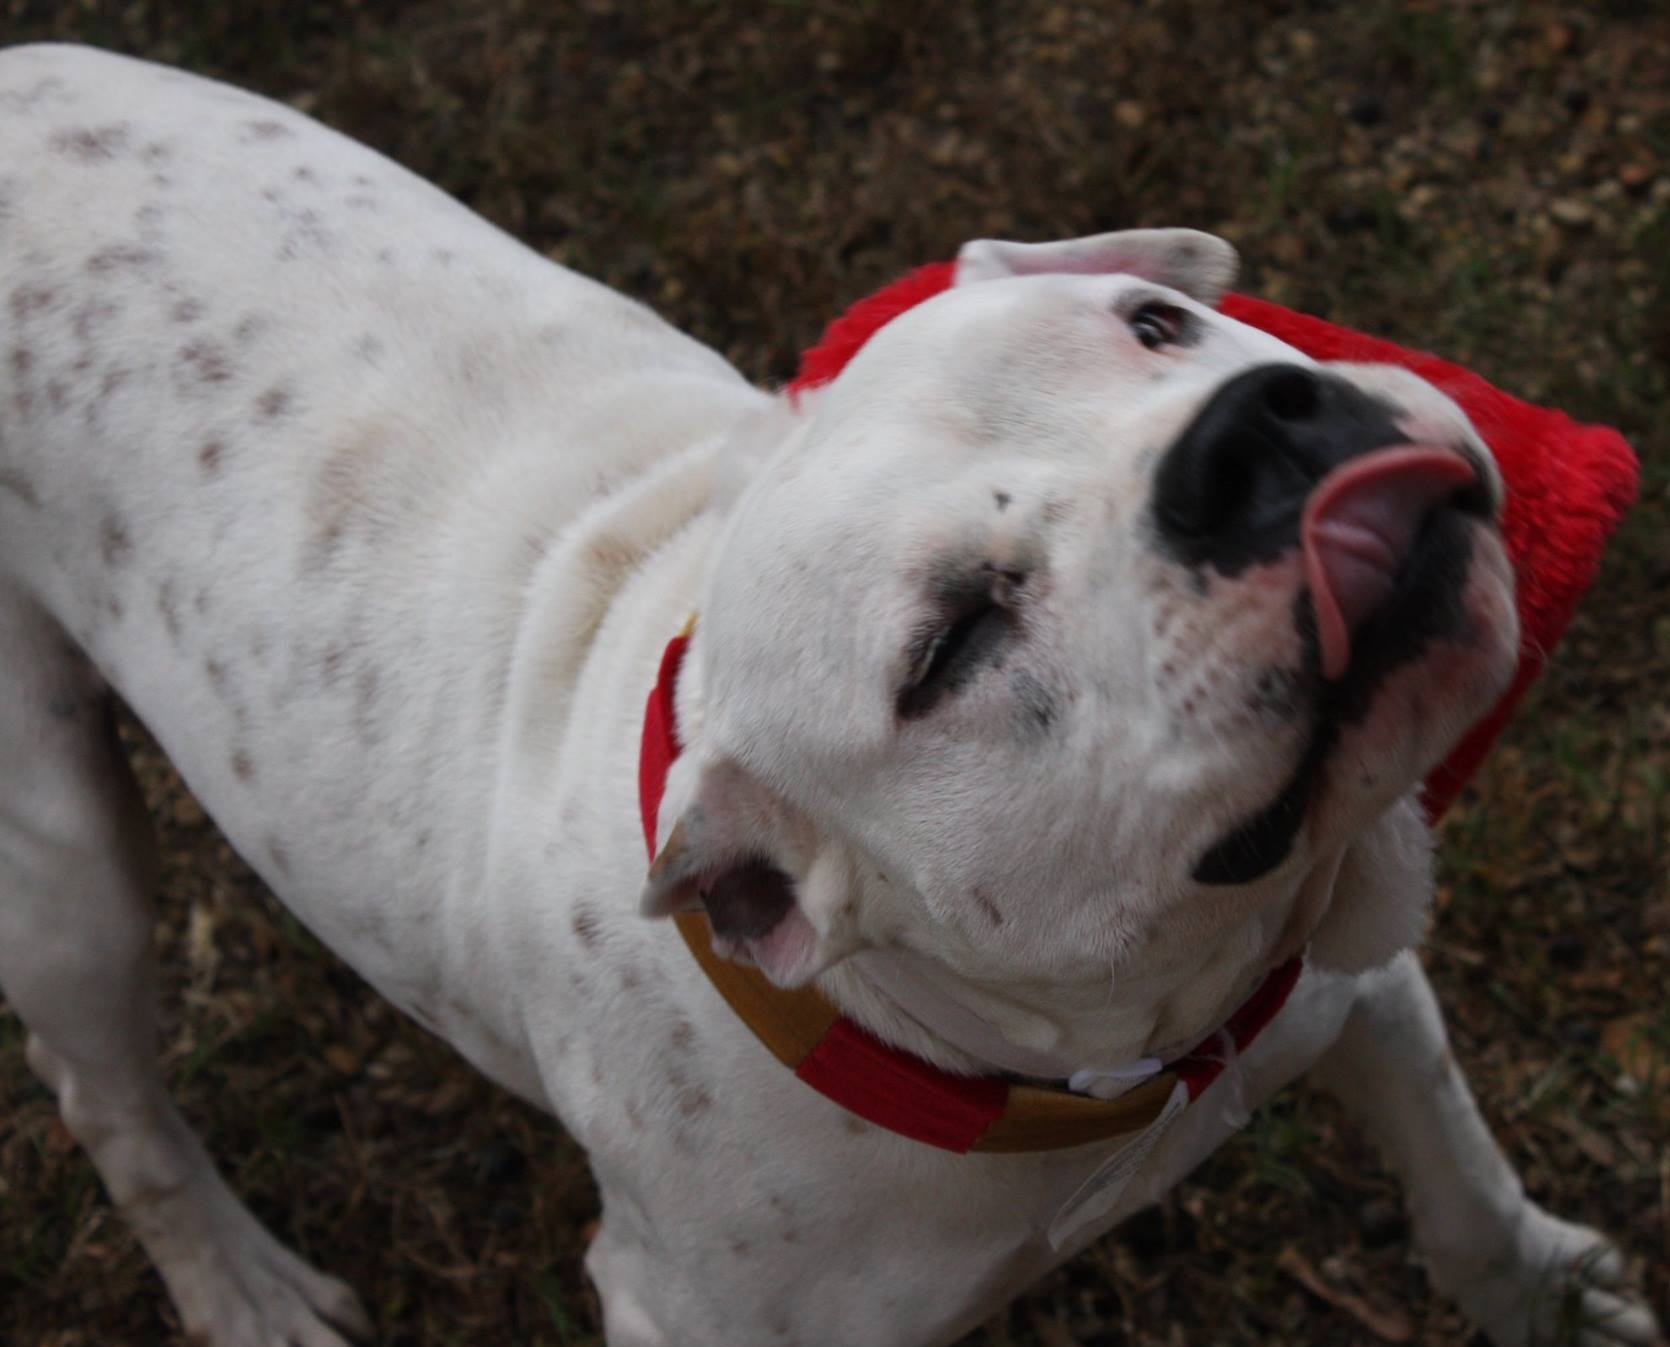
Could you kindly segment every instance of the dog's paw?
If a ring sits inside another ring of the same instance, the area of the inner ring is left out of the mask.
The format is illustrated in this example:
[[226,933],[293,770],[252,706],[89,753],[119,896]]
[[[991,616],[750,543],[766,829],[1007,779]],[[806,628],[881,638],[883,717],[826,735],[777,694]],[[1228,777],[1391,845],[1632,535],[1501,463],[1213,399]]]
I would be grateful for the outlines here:
[[1465,1280],[1447,1287],[1465,1312],[1498,1347],[1665,1347],[1666,1340],[1649,1306],[1628,1283],[1621,1254],[1608,1240],[1594,1229],[1559,1220],[1528,1203],[1508,1248]]
[[215,1237],[179,1241],[147,1240],[177,1309],[188,1340],[209,1347],[347,1347],[351,1340],[370,1340],[374,1329],[358,1298],[345,1284],[314,1269],[273,1237],[240,1206],[213,1201],[189,1215],[211,1217]]

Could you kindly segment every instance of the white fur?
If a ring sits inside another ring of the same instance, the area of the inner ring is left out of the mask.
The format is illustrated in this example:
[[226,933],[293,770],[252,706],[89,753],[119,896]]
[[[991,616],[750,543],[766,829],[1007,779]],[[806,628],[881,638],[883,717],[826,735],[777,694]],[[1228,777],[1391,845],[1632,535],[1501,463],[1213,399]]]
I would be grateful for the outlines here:
[[[1337,748],[1336,768],[1288,860],[1255,884],[1204,893],[1188,862],[1285,779],[1302,727],[1248,710],[1247,671],[1294,657],[1292,559],[1196,590],[1144,531],[1154,461],[1224,379],[1255,362],[1305,358],[1207,309],[1233,266],[1224,244],[1182,231],[968,250],[960,285],[884,329],[832,386],[791,407],[630,301],[543,261],[402,170],[285,108],[188,76],[85,50],[25,47],[0,53],[0,570],[0,983],[30,1032],[29,1057],[156,1261],[188,1327],[216,1347],[333,1346],[363,1318],[350,1293],[280,1249],[228,1191],[166,1097],[152,1059],[146,826],[100,713],[108,688],[121,692],[237,847],[297,915],[391,999],[506,1086],[556,1112],[592,1155],[605,1215],[588,1260],[615,1347],[768,1342],[910,1347],[952,1341],[1057,1260],[1043,1231],[1109,1149],[962,1159],[877,1131],[795,1082],[731,1016],[668,927],[636,912],[644,865],[635,791],[640,713],[663,645],[694,609],[702,614],[678,705],[688,749],[673,771],[660,825],[690,849],[648,892],[655,912],[686,902],[705,868],[761,851],[798,881],[791,938],[737,946],[785,983],[814,977],[854,1017],[933,1060],[960,1061],[864,981],[849,953],[879,946],[911,959],[1019,1047],[1110,1062],[1175,1048],[1212,1028],[1272,960],[1312,939],[1315,959],[1284,1013],[1240,1063],[1250,1105],[1314,1063],[1376,1129],[1406,1184],[1434,1272],[1501,1345],[1541,1340],[1555,1316],[1535,1295],[1604,1242],[1531,1206],[1472,1109],[1409,945],[1426,906],[1428,841],[1406,794],[1501,684],[1515,643],[1499,546],[1483,528],[1465,598],[1478,635],[1400,671]],[[983,563],[1026,570],[1029,639],[1004,678],[980,678],[934,714],[901,726],[888,710],[936,568]],[[1171,1130],[1102,1227],[1162,1193],[1230,1131],[1217,1087]],[[1656,1332],[1607,1255],[1589,1266],[1595,1342],[1650,1343]],[[1418,380],[1368,368],[1349,377],[1392,395],[1422,435],[1480,447],[1453,407]],[[1194,313],[1201,341],[1148,352],[1118,311],[1137,288]]]

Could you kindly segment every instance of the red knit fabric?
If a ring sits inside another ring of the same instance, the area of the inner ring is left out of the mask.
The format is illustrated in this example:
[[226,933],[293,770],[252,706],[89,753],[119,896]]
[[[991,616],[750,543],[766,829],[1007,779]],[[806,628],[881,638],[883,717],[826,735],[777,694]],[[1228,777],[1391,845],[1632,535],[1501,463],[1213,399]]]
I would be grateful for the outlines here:
[[670,641],[663,654],[655,684],[647,699],[640,745],[639,774],[639,795],[641,818],[649,859],[654,860],[657,848],[658,812],[670,766],[683,749],[677,733],[675,698],[677,674],[689,645],[689,635],[681,634]]
[[907,310],[950,287],[954,275],[955,263],[932,263],[919,268],[855,304],[828,325],[817,345],[802,353],[798,374],[787,390],[792,399],[802,391],[832,381],[874,332]]
[[[1221,306],[1226,315],[1266,331],[1319,360],[1348,360],[1402,365],[1423,377],[1458,402],[1493,451],[1508,488],[1503,533],[1515,569],[1521,634],[1519,663],[1512,683],[1491,712],[1476,724],[1425,782],[1425,804],[1433,821],[1454,801],[1550,654],[1596,571],[1605,542],[1635,497],[1638,461],[1627,443],[1613,429],[1576,423],[1562,413],[1517,400],[1459,365],[1248,296],[1228,295]],[[820,342],[803,355],[798,374],[787,390],[792,398],[833,379],[871,335],[899,314],[951,286],[953,262],[923,267],[857,303],[829,326]]]

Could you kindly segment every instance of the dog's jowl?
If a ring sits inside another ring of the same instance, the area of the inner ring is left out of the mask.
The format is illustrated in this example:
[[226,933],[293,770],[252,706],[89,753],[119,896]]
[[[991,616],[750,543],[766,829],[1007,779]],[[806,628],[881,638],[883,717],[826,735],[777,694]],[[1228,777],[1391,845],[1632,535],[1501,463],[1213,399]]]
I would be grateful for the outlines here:
[[1235,270],[1228,244],[1188,230],[1135,231],[1050,245],[969,244],[949,289],[886,325],[828,385],[792,397],[767,394],[639,305],[543,260],[393,164],[285,107],[184,74],[82,49],[0,51],[0,985],[28,1030],[28,1057],[160,1271],[186,1330],[214,1347],[330,1346],[373,1328],[352,1292],[272,1239],[224,1183],[167,1095],[154,1057],[150,831],[104,712],[118,694],[147,726],[235,847],[298,917],[392,1001],[502,1084],[555,1113],[590,1154],[604,1209],[587,1261],[615,1347],[921,1347],[952,1342],[1049,1267],[1167,1189],[1285,1081],[1310,1069],[1374,1132],[1403,1182],[1431,1274],[1500,1347],[1542,1341],[1576,1302],[1596,1343],[1657,1340],[1604,1238],[1533,1206],[1477,1116],[1415,957],[1430,892],[1429,839],[1412,791],[1503,690],[1518,641],[1492,454],[1451,401],[1401,369],[1319,363],[1213,308]]

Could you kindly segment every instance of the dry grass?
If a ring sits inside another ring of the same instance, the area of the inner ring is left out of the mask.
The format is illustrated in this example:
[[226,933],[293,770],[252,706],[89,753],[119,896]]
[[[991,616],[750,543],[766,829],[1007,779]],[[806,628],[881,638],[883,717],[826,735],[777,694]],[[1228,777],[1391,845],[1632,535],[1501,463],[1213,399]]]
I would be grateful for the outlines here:
[[[1484,1107],[1539,1201],[1621,1236],[1664,1316],[1670,1307],[1670,614],[1670,441],[1663,430],[1670,359],[1670,29],[1653,0],[1585,5],[1368,0],[1349,7],[1296,3],[775,3],[290,0],[235,5],[0,1],[0,37],[72,37],[177,62],[283,97],[403,161],[552,256],[648,300],[764,381],[785,377],[796,353],[848,299],[976,234],[1054,237],[1132,223],[1191,223],[1229,234],[1249,259],[1244,288],[1468,362],[1509,388],[1625,429],[1645,459],[1644,497],[1554,666],[1446,832],[1442,904],[1428,959]],[[447,1051],[393,1015],[270,903],[152,753],[140,754],[166,847],[162,925],[169,1076],[235,1185],[282,1236],[361,1289],[391,1344],[597,1343],[596,1316],[576,1261],[596,1201],[580,1157],[558,1128],[475,1080]],[[1378,1342],[1373,1307],[1407,1309],[1417,1342],[1465,1344],[1469,1330],[1429,1292],[1400,1235],[1394,1187],[1329,1105],[1300,1089],[1281,1100],[1164,1205],[1043,1285],[971,1344],[1209,1344]],[[22,1065],[20,1028],[0,1010],[0,1342],[111,1347],[169,1341],[172,1319],[156,1281]]]

